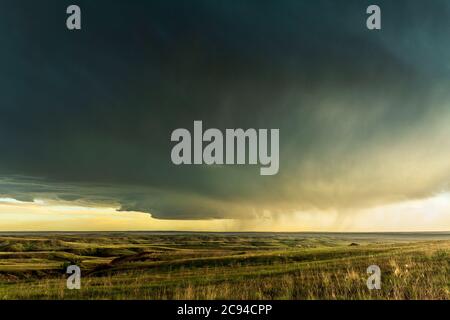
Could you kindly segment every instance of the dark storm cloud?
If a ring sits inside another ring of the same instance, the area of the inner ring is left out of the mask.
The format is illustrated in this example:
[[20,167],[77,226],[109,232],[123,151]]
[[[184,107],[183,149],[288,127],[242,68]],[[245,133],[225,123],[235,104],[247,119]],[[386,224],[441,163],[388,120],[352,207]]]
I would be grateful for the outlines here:
[[[446,185],[448,174],[445,158],[450,152],[442,144],[448,118],[449,46],[446,38],[450,27],[450,13],[447,1],[378,1],[383,13],[383,31],[370,32],[365,27],[367,1],[145,1],[76,1],[82,8],[82,31],[70,32],[65,28],[65,10],[69,1],[2,1],[0,13],[2,44],[0,55],[1,116],[0,121],[0,174],[5,177],[0,187],[0,193],[18,199],[44,197],[89,203],[109,203],[126,210],[148,211],[158,218],[206,218],[235,217],[311,207],[332,208],[366,205],[402,198],[421,197]],[[280,128],[280,174],[272,177],[260,177],[256,167],[175,167],[170,161],[170,133],[177,128],[192,128],[193,120],[203,120],[205,127],[230,128]],[[16,175],[38,178],[39,183]]]

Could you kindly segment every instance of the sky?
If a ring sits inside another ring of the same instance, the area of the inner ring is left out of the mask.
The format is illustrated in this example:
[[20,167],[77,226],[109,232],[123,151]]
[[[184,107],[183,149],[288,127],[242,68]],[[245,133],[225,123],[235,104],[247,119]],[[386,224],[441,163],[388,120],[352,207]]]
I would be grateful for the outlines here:
[[[447,0],[419,1],[239,0],[70,1],[60,0],[20,1],[2,0],[0,4],[0,151],[0,231],[39,230],[188,230],[221,231],[450,231],[450,40],[450,4]],[[194,120],[202,120],[205,128],[278,128],[280,132],[280,167],[277,176],[260,176],[258,166],[243,165],[209,166],[176,166],[171,161],[171,133],[178,128],[192,129]],[[66,28],[66,8],[73,3],[79,5],[82,13],[82,30],[70,31]],[[381,7],[382,29],[374,31],[366,28],[366,8],[373,3]]]

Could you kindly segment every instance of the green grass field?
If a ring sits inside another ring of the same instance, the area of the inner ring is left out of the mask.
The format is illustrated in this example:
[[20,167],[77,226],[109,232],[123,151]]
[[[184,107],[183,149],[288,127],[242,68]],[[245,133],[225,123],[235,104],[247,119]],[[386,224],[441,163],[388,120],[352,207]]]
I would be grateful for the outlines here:
[[[158,233],[117,233],[0,233],[0,299],[450,299],[450,233],[345,234],[321,233]],[[66,288],[66,267],[72,263],[82,267],[81,290],[70,290]],[[369,290],[366,285],[367,277],[366,268],[374,264],[380,266],[382,273],[382,290]]]

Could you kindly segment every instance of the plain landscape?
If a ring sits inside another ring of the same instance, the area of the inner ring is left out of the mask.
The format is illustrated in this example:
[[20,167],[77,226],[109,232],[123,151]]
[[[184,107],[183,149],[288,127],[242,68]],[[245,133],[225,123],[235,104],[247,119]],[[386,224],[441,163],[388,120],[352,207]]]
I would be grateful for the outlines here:
[[[169,232],[88,232],[18,233],[0,233],[0,299],[242,299],[450,299],[450,233],[221,233]],[[66,286],[67,266],[77,264],[82,270],[80,290],[69,290]],[[381,290],[368,290],[366,283],[368,276],[366,269],[371,265],[378,265],[382,271]]]

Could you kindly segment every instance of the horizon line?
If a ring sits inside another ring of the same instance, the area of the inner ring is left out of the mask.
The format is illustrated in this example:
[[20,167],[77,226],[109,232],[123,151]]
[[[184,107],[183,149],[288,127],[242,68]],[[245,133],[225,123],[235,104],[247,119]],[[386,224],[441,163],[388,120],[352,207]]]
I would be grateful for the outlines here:
[[71,230],[73,231],[65,230],[47,230],[39,230],[35,231],[29,230],[17,230],[1,231],[0,229],[0,234],[7,233],[214,233],[218,234],[235,233],[250,233],[269,234],[273,233],[286,234],[296,234],[300,233],[307,234],[409,234],[426,233],[430,234],[435,233],[446,233],[450,234],[450,230],[442,231],[432,231],[428,230],[422,231],[200,231],[168,230],[99,230],[95,231],[83,230]]

